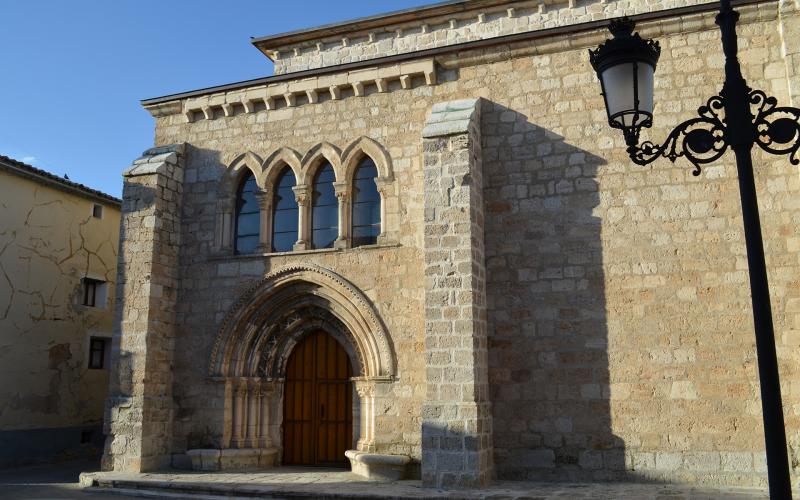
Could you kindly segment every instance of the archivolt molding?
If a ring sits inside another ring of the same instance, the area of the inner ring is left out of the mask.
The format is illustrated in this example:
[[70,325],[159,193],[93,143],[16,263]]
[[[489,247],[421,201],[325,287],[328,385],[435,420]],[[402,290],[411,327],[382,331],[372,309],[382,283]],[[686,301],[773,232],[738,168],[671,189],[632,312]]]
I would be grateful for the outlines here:
[[302,160],[302,177],[298,179],[298,185],[309,185],[313,182],[313,178],[317,168],[321,164],[326,161],[332,165],[337,181],[343,180],[340,176],[341,164],[341,151],[333,144],[326,142],[322,142],[312,147],[305,155]]
[[260,189],[270,191],[284,167],[288,165],[294,173],[297,186],[311,185],[317,167],[324,161],[330,162],[334,170],[337,182],[350,182],[358,164],[364,156],[368,156],[375,162],[381,181],[393,181],[394,175],[390,155],[380,143],[366,136],[361,136],[349,144],[343,151],[329,142],[322,142],[314,146],[304,155],[289,147],[280,147],[263,160],[256,153],[248,152],[238,155],[227,167],[220,182],[220,195],[227,197],[237,189],[244,168],[249,168],[254,174]]
[[223,174],[219,187],[221,197],[225,197],[234,196],[238,186],[239,182],[244,174],[245,169],[249,169],[253,174],[259,187],[263,187],[263,184],[259,182],[261,171],[262,160],[259,155],[249,151],[236,157],[228,166]]
[[[211,351],[209,373],[213,377],[262,376],[258,371],[262,355],[269,355],[264,349],[274,338],[273,354],[287,350],[275,350],[277,343],[300,338],[292,335],[300,325],[294,322],[303,320],[301,315],[291,313],[297,310],[298,304],[323,310],[334,318],[329,324],[336,325],[351,340],[361,367],[361,376],[385,378],[396,376],[396,364],[391,341],[379,317],[371,303],[361,291],[341,276],[328,269],[312,265],[293,265],[272,272],[247,290],[234,305],[221,326]],[[274,374],[281,366],[273,364],[266,375]]]
[[293,149],[286,147],[281,147],[272,153],[262,164],[260,176],[261,184],[262,188],[271,188],[276,181],[278,176],[283,170],[284,166],[288,165],[292,170],[298,183],[302,173],[302,164],[301,155]]
[[393,169],[390,156],[383,146],[375,140],[365,136],[362,136],[347,146],[342,154],[342,169],[341,176],[336,175],[338,180],[350,182],[359,163],[364,156],[368,156],[374,161],[377,168],[379,177],[388,181],[393,179]]

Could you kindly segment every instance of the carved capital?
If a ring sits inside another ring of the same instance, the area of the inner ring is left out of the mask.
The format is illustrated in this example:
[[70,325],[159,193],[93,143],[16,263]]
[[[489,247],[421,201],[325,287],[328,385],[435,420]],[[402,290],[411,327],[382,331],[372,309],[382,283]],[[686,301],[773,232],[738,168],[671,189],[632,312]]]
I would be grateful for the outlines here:
[[393,181],[391,178],[383,177],[376,177],[375,181],[377,188],[380,194],[385,197],[388,193],[391,185]]
[[355,381],[355,388],[360,398],[370,397],[374,396],[375,389],[374,384],[370,381]]
[[268,208],[271,204],[273,199],[273,193],[271,189],[265,188],[254,193],[256,200],[259,205],[260,209],[264,210]]
[[345,202],[349,196],[350,192],[350,185],[346,182],[334,182],[333,185],[335,192],[336,197],[341,201],[339,202]]
[[293,186],[292,189],[295,195],[296,202],[300,205],[303,206],[307,205],[309,198],[309,191],[307,186]]

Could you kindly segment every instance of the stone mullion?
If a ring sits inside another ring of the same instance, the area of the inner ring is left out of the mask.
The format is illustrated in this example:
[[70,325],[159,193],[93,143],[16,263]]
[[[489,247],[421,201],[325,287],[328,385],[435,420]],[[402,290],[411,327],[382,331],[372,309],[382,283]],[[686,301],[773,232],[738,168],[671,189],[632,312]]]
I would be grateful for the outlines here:
[[296,251],[310,249],[310,198],[307,186],[303,185],[301,186],[296,186],[292,188],[295,194],[296,201],[298,205],[298,240],[292,249]]
[[256,193],[256,199],[259,205],[260,213],[259,239],[258,252],[267,253],[272,251],[272,234],[273,212],[273,192],[269,188]]
[[380,233],[377,239],[378,243],[384,243],[387,238],[387,198],[391,181],[391,179],[380,177],[375,179],[376,186],[380,196],[380,218],[381,228]]
[[219,201],[219,207],[218,222],[217,226],[218,234],[218,248],[221,253],[233,253],[234,219],[235,199],[229,198]]
[[334,244],[334,248],[347,248],[351,247],[350,234],[351,207],[350,202],[350,188],[348,182],[334,182],[334,188],[338,203],[338,236]]

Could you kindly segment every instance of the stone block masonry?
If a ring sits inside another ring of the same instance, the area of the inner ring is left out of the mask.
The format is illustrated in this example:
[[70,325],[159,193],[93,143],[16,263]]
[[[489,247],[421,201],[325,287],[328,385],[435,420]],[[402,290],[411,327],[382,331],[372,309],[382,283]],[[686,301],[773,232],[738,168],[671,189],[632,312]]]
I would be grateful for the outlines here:
[[115,328],[112,351],[112,378],[109,399],[106,406],[106,441],[102,469],[135,472],[153,470],[169,465],[171,456],[172,424],[173,415],[171,362],[173,357],[175,305],[177,301],[177,275],[180,227],[180,205],[183,176],[182,158],[184,153],[183,144],[149,149],[123,174],[125,178],[123,198]]
[[488,392],[488,368],[486,345],[486,283],[484,257],[484,220],[482,190],[480,120],[481,98],[435,104],[423,132],[424,176],[424,260],[426,280],[425,295],[425,340],[427,397],[422,409],[422,477],[424,485],[434,487],[473,487],[487,485],[492,475],[491,414]]

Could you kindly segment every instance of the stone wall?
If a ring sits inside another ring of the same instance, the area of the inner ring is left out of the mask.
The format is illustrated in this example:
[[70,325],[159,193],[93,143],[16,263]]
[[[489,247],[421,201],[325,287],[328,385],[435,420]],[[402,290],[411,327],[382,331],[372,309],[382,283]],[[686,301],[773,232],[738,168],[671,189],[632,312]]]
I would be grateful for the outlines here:
[[[634,166],[625,153],[622,135],[608,127],[598,84],[585,50],[607,34],[589,33],[531,48],[524,45],[468,51],[437,60],[436,86],[417,80],[410,87],[366,88],[361,96],[187,122],[178,105],[172,115],[162,106],[157,114],[156,144],[187,143],[181,237],[180,291],[176,317],[175,410],[172,450],[176,464],[186,449],[214,443],[223,409],[207,370],[212,342],[226,315],[246,289],[273,269],[300,262],[332,269],[364,292],[383,319],[397,357],[398,375],[377,409],[376,436],[381,451],[421,457],[421,410],[425,397],[425,226],[422,128],[435,103],[481,97],[486,101],[481,121],[485,231],[488,361],[496,477],[506,479],[600,479],[621,478],[741,484],[764,483],[764,455],[749,296],[735,169],[730,154],[694,178],[687,162],[662,160],[647,168]],[[395,236],[390,244],[373,247],[243,256],[213,254],[219,185],[228,165],[248,150],[265,159],[284,146],[305,155],[323,140],[340,149],[363,135],[372,138],[390,153],[395,175],[385,200],[393,216],[386,219]],[[800,441],[800,394],[796,388],[799,298],[797,244],[800,179],[785,159],[756,153],[756,178],[760,199],[791,450]],[[663,139],[675,124],[695,116],[696,108],[719,91],[724,65],[712,13],[642,25],[642,32],[660,39],[663,51],[656,76],[656,120],[644,138]],[[785,103],[789,98],[786,74],[766,70],[784,63],[776,2],[741,8],[740,45],[744,73],[753,87],[766,90]]]

